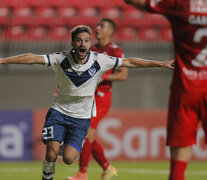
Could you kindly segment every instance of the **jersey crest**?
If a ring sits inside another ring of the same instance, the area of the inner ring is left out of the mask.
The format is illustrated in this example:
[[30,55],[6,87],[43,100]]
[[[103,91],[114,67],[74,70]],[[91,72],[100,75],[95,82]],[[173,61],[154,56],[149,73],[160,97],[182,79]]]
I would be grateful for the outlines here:
[[87,70],[89,71],[88,72],[90,76],[94,76],[96,72],[96,68],[91,68]]

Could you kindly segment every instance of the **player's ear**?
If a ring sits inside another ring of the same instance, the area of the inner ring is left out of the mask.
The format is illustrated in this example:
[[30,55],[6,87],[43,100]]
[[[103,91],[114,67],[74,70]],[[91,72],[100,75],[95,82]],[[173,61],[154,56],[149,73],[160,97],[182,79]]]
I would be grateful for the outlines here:
[[73,48],[73,41],[71,41],[71,44]]

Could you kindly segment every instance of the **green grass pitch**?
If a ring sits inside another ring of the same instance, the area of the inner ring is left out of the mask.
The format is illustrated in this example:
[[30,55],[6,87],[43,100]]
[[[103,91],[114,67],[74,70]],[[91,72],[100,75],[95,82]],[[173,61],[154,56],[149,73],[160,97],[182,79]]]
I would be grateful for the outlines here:
[[[140,161],[134,162],[126,162],[118,161],[110,163],[114,166],[119,170],[118,176],[113,178],[113,180],[167,180],[169,171],[169,163],[167,162],[150,161],[144,162]],[[41,180],[41,172],[42,162],[0,162],[0,179],[3,180]],[[207,180],[207,162],[199,162],[191,161],[187,168],[186,175],[186,180]],[[56,165],[56,172],[54,180],[65,180],[66,177],[74,175],[78,170],[78,166],[77,162],[70,166],[66,165],[60,161]],[[89,180],[100,180],[101,172],[102,174],[102,170],[96,162],[91,162],[88,169],[88,176]]]

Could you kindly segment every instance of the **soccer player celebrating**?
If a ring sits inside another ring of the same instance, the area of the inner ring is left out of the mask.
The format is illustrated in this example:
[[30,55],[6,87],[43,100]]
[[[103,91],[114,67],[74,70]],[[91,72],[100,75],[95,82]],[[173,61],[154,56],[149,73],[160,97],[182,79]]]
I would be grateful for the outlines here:
[[5,58],[0,58],[0,64],[40,64],[53,67],[57,77],[59,90],[54,102],[48,111],[42,133],[42,137],[43,141],[46,145],[46,154],[43,163],[42,180],[52,180],[55,173],[55,163],[59,153],[60,143],[64,142],[62,153],[64,163],[71,165],[79,154],[82,148],[82,145],[90,125],[90,118],[96,115],[96,110],[94,94],[102,75],[109,69],[117,67],[141,68],[150,67],[158,67],[173,68],[174,60],[165,61],[161,62],[141,59],[139,58],[126,58],[124,59],[110,56],[94,52],[90,50],[91,44],[92,30],[87,26],[81,25],[74,28],[71,32],[73,49],[71,51],[67,51],[45,55],[37,55],[29,53]]
[[[112,69],[109,70],[102,76],[100,84],[99,84],[95,93],[95,97],[97,113],[97,116],[92,118],[87,137],[86,137],[83,148],[80,154],[79,165],[79,172],[73,177],[68,177],[67,180],[87,180],[87,169],[91,154],[92,154],[94,158],[100,165],[103,169],[101,180],[110,180],[113,176],[117,174],[117,169],[111,166],[104,154],[104,151],[102,147],[95,138],[95,134],[97,126],[101,119],[105,117],[109,110],[111,105],[112,92],[111,91],[112,81],[121,81],[126,80],[128,75],[127,68],[121,66],[118,70]],[[106,54],[111,56],[123,58],[124,55],[122,50],[115,44],[110,41],[116,29],[116,24],[112,20],[107,18],[101,19],[96,28],[96,38],[99,42],[93,46],[92,46],[91,50],[97,52]]]
[[207,0],[125,0],[125,2],[133,5],[137,8],[151,12],[159,13],[165,15],[171,24],[174,41],[175,57],[175,68],[171,88],[171,93],[170,97],[168,118],[167,137],[167,145],[170,145],[171,157],[170,180],[184,180],[184,175],[189,159],[192,145],[196,143],[196,134],[199,120],[201,120],[205,134],[205,141],[207,144],[207,116],[206,112],[207,104]]

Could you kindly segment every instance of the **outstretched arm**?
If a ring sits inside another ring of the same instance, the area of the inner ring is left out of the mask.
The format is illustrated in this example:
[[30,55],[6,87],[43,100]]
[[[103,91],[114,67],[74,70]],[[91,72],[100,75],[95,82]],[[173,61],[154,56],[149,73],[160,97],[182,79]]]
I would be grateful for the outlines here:
[[37,55],[29,53],[25,54],[21,54],[23,55],[14,56],[5,58],[0,58],[0,64],[45,64],[45,61],[43,56],[41,55]]
[[142,10],[146,10],[145,9],[146,0],[124,0],[126,4],[132,5],[138,9]]
[[174,69],[174,60],[163,61],[159,61],[147,60],[139,58],[126,58],[122,60],[122,65],[120,66],[131,68],[139,68],[156,67],[163,67],[167,68]]

